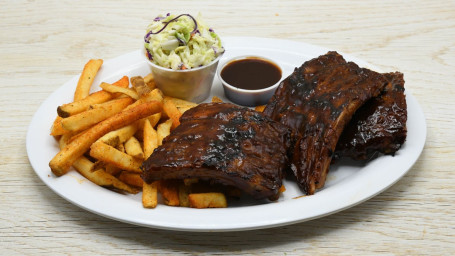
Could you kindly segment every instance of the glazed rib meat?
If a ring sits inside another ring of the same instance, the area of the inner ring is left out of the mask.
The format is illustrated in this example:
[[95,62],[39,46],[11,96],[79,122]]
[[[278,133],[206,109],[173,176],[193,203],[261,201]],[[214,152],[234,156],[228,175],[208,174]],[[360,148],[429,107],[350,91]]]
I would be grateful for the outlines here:
[[371,98],[378,96],[387,83],[387,79],[379,73],[363,68],[358,67],[355,63],[345,61],[343,57],[334,51],[306,62],[282,82],[264,110],[264,114],[279,122],[288,126],[294,131],[294,145],[292,151],[292,160],[291,168],[300,186],[306,194],[314,194],[315,190],[324,185],[329,166],[339,138],[345,126],[351,119],[356,110]]
[[406,139],[407,131],[406,125],[407,117],[407,106],[404,91],[405,92],[403,74],[398,72],[384,74],[389,82],[383,91],[380,96],[374,98],[369,101],[357,111],[342,134],[336,148],[335,154],[334,158],[349,157],[358,160],[364,160],[372,158],[376,152],[393,155],[399,149]]
[[290,129],[253,110],[226,103],[207,103],[199,105],[185,112],[180,119],[181,124],[173,131],[143,164],[143,180],[148,183],[161,179],[176,179],[195,178],[217,182],[224,185],[235,186],[257,199],[269,198],[274,201],[278,197],[285,169],[288,163],[287,151],[290,144]]

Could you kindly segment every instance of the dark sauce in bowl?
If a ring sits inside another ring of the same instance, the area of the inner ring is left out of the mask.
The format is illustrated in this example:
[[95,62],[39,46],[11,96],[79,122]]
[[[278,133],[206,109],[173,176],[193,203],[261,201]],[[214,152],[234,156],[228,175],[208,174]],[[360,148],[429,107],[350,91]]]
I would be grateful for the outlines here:
[[249,90],[257,90],[269,87],[277,83],[282,78],[282,71],[276,64],[264,59],[253,57],[248,57],[243,59],[235,60],[227,64],[221,71],[220,75],[223,80],[230,85],[237,88]]

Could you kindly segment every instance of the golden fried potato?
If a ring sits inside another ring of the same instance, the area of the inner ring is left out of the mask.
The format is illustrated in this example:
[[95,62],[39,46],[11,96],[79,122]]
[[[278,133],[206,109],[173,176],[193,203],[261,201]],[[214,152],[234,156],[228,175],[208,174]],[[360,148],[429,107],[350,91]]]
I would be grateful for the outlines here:
[[49,165],[52,171],[55,175],[60,176],[66,173],[74,162],[87,151],[94,142],[105,134],[109,132],[131,124],[138,120],[159,112],[162,110],[162,104],[158,102],[154,101],[141,104],[135,107],[116,114],[90,128],[80,136],[67,145],[50,161]]
[[155,127],[158,123],[160,120],[162,116],[162,113],[159,113],[152,115],[148,117],[148,119],[152,127]]
[[70,132],[64,128],[62,124],[62,122],[63,118],[59,116],[58,115],[55,119],[51,128],[50,135],[55,136],[56,136],[62,135],[68,133]]
[[153,152],[158,146],[158,135],[155,129],[153,128],[148,119],[146,119],[144,123],[143,134],[143,138],[144,156],[146,160]]
[[113,147],[117,147],[120,144],[125,142],[131,137],[134,135],[138,128],[136,124],[137,123],[134,123],[118,129],[114,131],[112,131],[102,136],[98,141],[101,141]]
[[[97,142],[92,144],[90,148],[90,156],[102,161],[113,165],[121,169],[133,172],[140,173],[142,172],[140,168],[142,161],[131,156],[117,149],[102,142]],[[122,145],[124,144],[119,144]]]
[[131,138],[126,141],[124,145],[126,153],[129,155],[142,160],[144,159],[144,153],[142,149],[142,147],[139,141],[133,136]]
[[191,191],[191,187],[184,184],[180,184],[178,188],[179,198],[179,202],[180,206],[184,207],[188,207],[190,206],[189,195]]
[[113,97],[111,93],[104,91],[98,91],[94,93],[93,93],[81,100],[66,104],[61,105],[57,108],[57,112],[59,116],[64,118],[80,113],[89,109],[91,105],[97,104],[105,102],[109,100]]
[[96,184],[100,186],[107,187],[113,187],[125,191],[129,193],[135,194],[139,192],[139,190],[132,187],[128,185],[106,172],[102,169],[98,169],[94,171],[92,171],[94,163],[89,160],[85,157],[80,157],[74,162],[73,166],[79,173],[89,180]]
[[143,187],[143,181],[141,177],[140,178],[140,174],[123,171],[124,172],[121,172],[118,178],[121,181],[129,185],[141,188]]
[[267,105],[258,105],[260,106],[256,106],[255,109],[255,110],[259,112],[263,112],[266,106]]
[[78,82],[75,92],[74,97],[74,101],[78,101],[88,96],[90,91],[90,89],[94,79],[100,68],[103,63],[103,60],[99,59],[91,59],[85,65]]
[[139,96],[137,92],[133,90],[128,88],[124,88],[107,83],[103,82],[100,86],[102,89],[111,93],[121,93],[126,95],[136,100],[140,99],[139,98]]
[[192,102],[177,98],[166,96],[164,96],[164,99],[171,101],[172,101],[177,108],[184,107],[194,107],[198,105],[197,103]]
[[144,81],[147,86],[152,90],[156,88],[156,85],[153,74],[151,73],[150,73],[144,77]]
[[130,98],[122,98],[109,101],[98,105],[97,107],[63,119],[61,123],[64,129],[73,132],[78,132],[86,129],[92,126],[97,123],[106,119],[111,116],[120,112],[134,101]]
[[129,86],[129,81],[128,76],[124,76],[117,81],[112,84],[112,85],[124,88],[128,88]]
[[219,97],[215,96],[213,96],[211,101],[214,103],[222,103],[223,102]]
[[189,194],[188,198],[190,203],[190,207],[197,208],[223,208],[227,207],[227,203],[225,195],[222,193],[215,192],[211,192],[209,193],[199,193]]
[[142,203],[144,208],[154,208],[156,207],[158,203],[158,199],[157,195],[158,195],[157,191],[158,185],[158,181],[156,181],[149,184],[143,182],[142,199]]
[[140,97],[151,92],[151,90],[145,83],[144,79],[140,76],[135,76],[130,79],[132,85],[134,89],[135,89],[139,96]]
[[167,137],[170,133],[171,128],[172,124],[172,120],[170,119],[168,119],[168,120],[164,122],[159,124],[157,127],[158,145],[162,145],[162,142],[165,137]]
[[160,180],[158,184],[158,190],[162,196],[165,204],[171,206],[178,206],[180,205],[179,196],[179,185],[178,181],[174,180]]
[[171,129],[175,129],[179,124],[180,126],[180,122],[179,120],[182,114],[181,113],[177,108],[173,102],[173,101],[170,100],[165,98],[164,100],[163,107],[163,112],[172,120],[172,124]]

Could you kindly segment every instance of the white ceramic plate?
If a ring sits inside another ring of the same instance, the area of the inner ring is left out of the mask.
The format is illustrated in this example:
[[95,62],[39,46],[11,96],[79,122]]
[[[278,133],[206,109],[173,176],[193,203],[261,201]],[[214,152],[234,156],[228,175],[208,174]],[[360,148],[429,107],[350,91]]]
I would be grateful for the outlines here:
[[[244,200],[235,203],[224,209],[193,209],[160,205],[155,209],[143,209],[141,202],[141,194],[133,195],[122,195],[97,186],[90,182],[73,170],[66,175],[58,178],[51,173],[48,163],[58,151],[58,144],[49,134],[51,125],[56,115],[57,106],[71,101],[79,76],[75,76],[48,97],[35,114],[29,126],[26,143],[29,160],[36,173],[46,185],[62,197],[74,204],[94,213],[116,220],[143,226],[174,230],[197,231],[225,231],[257,229],[285,225],[309,220],[337,212],[363,202],[388,188],[402,177],[413,165],[418,158],[424,146],[426,135],[426,126],[423,112],[415,99],[407,89],[408,119],[408,134],[407,141],[395,156],[382,156],[370,162],[366,166],[351,165],[345,162],[332,166],[325,187],[312,196],[302,197],[302,193],[293,181],[285,181],[286,190],[281,198],[276,202],[260,202]],[[260,55],[274,60],[282,66],[284,78],[305,61],[325,53],[327,49],[307,44],[283,40],[259,38],[229,37],[224,39],[226,51],[222,61],[235,56],[251,54]],[[93,84],[98,85],[101,81],[113,82],[125,75],[132,76],[149,74],[149,68],[138,50],[105,62]],[[215,77],[212,93],[224,99],[220,81]],[[346,59],[354,61],[361,66],[379,70],[359,59],[343,54]],[[93,91],[100,90],[95,85]]]

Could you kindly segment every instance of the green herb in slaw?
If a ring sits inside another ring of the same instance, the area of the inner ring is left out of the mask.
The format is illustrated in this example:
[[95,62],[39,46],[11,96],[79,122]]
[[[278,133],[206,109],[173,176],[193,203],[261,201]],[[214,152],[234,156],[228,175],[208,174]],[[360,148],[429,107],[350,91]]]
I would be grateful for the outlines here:
[[165,16],[157,16],[147,28],[147,32],[144,38],[145,42],[144,44],[149,60],[159,66],[176,70],[182,70],[200,67],[209,64],[224,52],[219,36],[201,20],[200,15],[196,18],[188,14],[174,15],[168,14]]

